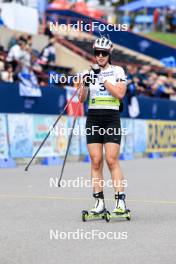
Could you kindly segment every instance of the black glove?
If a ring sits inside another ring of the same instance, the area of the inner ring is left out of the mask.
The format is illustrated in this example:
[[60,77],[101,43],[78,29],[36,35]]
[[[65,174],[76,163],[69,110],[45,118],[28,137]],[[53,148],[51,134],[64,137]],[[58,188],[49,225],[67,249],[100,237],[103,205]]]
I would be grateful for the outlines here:
[[92,83],[92,78],[90,74],[87,74],[85,77],[84,81],[84,85],[87,86],[91,85],[89,84]]
[[98,64],[93,64],[91,67],[95,75],[100,73],[101,70]]

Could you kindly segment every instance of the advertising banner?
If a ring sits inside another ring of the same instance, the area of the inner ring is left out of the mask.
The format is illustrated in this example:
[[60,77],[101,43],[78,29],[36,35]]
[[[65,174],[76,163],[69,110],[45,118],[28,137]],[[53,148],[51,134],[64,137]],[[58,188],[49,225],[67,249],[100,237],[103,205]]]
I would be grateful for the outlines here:
[[137,153],[142,153],[146,152],[147,146],[147,125],[146,120],[135,119],[134,122],[134,152]]
[[[55,119],[53,116],[41,115],[33,115],[33,128],[34,132],[33,149],[33,153],[36,151],[39,146],[46,136],[49,131],[52,127],[54,123]],[[38,157],[50,157],[55,156],[57,155],[56,150],[56,146],[53,144],[55,143],[54,136],[54,131],[48,138],[44,145],[43,146],[40,150],[38,154]]]
[[88,155],[88,152],[86,138],[85,130],[86,122],[86,117],[80,117],[79,120],[80,133],[80,154],[83,155]]
[[176,152],[176,122],[172,121],[170,121],[148,120],[147,123],[147,151],[148,153],[155,152]]
[[[64,156],[66,152],[67,145],[68,139],[68,117],[66,116],[62,116],[62,118],[61,118],[56,126],[56,128],[54,134],[54,142],[55,140],[54,146],[56,146],[56,149],[57,155],[62,156]],[[55,118],[57,118],[56,116]]]
[[[80,132],[79,131],[79,122],[77,118],[76,122],[75,127],[73,131],[73,134],[70,147],[69,152],[70,155],[80,155],[80,142],[79,138],[80,140],[79,136]],[[70,128],[71,129],[73,124],[73,121],[74,117],[68,117],[68,128]],[[71,130],[69,131],[71,132]]]
[[[121,137],[120,151],[120,154],[124,153],[124,149],[125,137],[127,136],[123,135]],[[125,118],[121,118],[121,130],[125,128]]]
[[[24,81],[25,80],[21,78],[23,77],[20,78],[23,80],[23,82],[19,82],[19,92],[20,96],[29,97],[41,97],[42,95],[40,87],[33,84],[32,81],[26,80],[28,81]],[[22,77],[22,74],[21,75]]]
[[9,135],[10,151],[11,157],[16,158],[30,157],[32,156],[33,142],[33,119],[32,115],[20,114],[9,114],[8,117],[8,126],[9,132],[8,130]]
[[6,115],[4,114],[0,114],[0,159],[8,158],[9,154],[9,150],[7,136],[8,138],[7,132]]
[[121,153],[132,154],[133,154],[134,150],[134,120],[125,118],[123,119],[122,120],[122,140]]
[[25,32],[29,34],[37,34],[38,30],[39,19],[38,12],[37,8],[32,8],[28,6],[25,6],[21,4],[17,3],[15,3],[12,1],[8,3],[4,3],[2,4],[3,1],[1,1],[1,6],[2,10],[3,19],[7,28],[21,32]]

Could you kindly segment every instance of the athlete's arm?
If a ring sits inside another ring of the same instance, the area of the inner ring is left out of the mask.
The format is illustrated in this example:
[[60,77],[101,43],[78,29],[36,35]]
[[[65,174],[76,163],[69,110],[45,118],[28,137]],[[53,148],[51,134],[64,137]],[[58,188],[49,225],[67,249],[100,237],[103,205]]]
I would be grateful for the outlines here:
[[112,84],[105,79],[104,81],[104,85],[107,90],[116,98],[120,99],[121,100],[125,95],[127,89],[126,84],[127,80],[126,79],[125,73],[122,67],[117,67],[119,66],[115,67],[115,71],[116,83],[114,84]]
[[105,79],[104,85],[105,87],[112,95],[113,96],[116,98],[120,99],[121,100],[125,95],[127,88],[125,83],[123,82],[118,82],[114,85],[113,85],[109,82],[106,80]]

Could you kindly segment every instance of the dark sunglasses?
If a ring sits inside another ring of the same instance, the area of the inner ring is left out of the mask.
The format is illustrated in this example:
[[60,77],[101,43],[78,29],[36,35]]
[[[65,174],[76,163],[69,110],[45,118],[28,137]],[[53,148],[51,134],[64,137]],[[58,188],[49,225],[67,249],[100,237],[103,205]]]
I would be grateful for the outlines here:
[[109,55],[109,52],[108,51],[100,50],[94,50],[94,55],[96,56],[100,56],[100,54],[104,57],[105,57]]

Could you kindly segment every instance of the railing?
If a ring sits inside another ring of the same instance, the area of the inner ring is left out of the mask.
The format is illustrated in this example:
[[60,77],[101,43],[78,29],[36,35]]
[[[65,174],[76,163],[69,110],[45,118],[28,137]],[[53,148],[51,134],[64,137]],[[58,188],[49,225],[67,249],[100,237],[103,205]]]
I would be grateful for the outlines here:
[[83,50],[67,40],[66,39],[57,37],[58,42],[63,45],[70,49],[76,53],[80,55],[86,59],[90,60],[91,62],[95,63],[96,61],[94,57],[95,56],[93,56],[87,52]]

